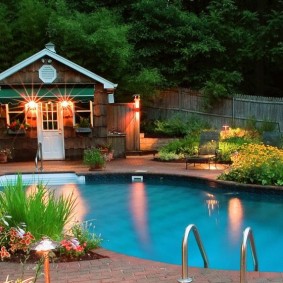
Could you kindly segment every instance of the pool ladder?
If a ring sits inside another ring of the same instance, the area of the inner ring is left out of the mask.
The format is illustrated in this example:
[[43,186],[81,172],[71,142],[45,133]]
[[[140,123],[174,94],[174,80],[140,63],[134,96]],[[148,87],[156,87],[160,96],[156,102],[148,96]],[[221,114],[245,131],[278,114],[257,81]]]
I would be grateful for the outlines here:
[[189,234],[192,230],[193,231],[195,238],[202,256],[204,263],[204,268],[208,268],[208,259],[203,245],[199,234],[197,228],[194,224],[190,224],[190,225],[186,227],[183,239],[182,246],[182,278],[178,279],[178,283],[188,283],[193,281],[193,279],[192,278],[188,276],[188,240]]
[[246,268],[246,258],[247,242],[249,239],[251,249],[254,266],[254,271],[258,271],[258,261],[255,246],[254,239],[252,231],[253,230],[249,227],[248,227],[244,230],[243,235],[243,239],[241,249],[241,253],[240,272],[240,283],[247,283]]
[[[42,150],[42,144],[40,141],[38,144],[35,160],[35,164],[36,172],[40,172],[38,171],[42,172],[43,170],[43,165]],[[38,169],[38,161],[40,158],[40,166]]]
[[[199,234],[197,228],[194,224],[191,224],[186,227],[183,239],[182,246],[182,278],[176,280],[180,283],[188,283],[193,281],[193,278],[188,276],[188,242],[189,232],[193,231],[196,240],[204,262],[204,268],[208,268],[208,259],[203,245]],[[251,228],[247,227],[243,233],[243,238],[241,247],[240,266],[240,283],[247,283],[246,268],[246,257],[247,243],[249,239],[252,255],[254,266],[254,271],[258,271],[258,261],[255,246],[253,234]]]

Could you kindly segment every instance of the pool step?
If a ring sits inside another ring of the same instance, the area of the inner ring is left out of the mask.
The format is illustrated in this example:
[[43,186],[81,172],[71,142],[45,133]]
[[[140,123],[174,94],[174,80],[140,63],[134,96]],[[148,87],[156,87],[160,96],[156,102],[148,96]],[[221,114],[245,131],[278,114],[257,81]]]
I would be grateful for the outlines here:
[[[79,176],[74,173],[41,173],[39,174],[21,174],[23,182],[25,185],[29,185],[41,182],[45,185],[54,185],[75,184],[85,184],[85,176]],[[8,175],[0,176],[0,186],[1,186],[5,185],[8,181],[8,183],[15,182],[17,178],[18,174],[14,174],[12,175]]]

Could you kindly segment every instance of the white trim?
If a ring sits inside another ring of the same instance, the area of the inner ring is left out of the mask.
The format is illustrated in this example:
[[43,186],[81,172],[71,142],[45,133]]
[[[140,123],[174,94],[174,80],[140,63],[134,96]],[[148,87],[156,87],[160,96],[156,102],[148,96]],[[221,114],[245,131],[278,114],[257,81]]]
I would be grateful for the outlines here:
[[24,60],[10,68],[0,74],[0,81],[1,81],[12,75],[17,72],[23,68],[40,59],[45,56],[48,56],[75,70],[85,75],[90,78],[103,84],[105,89],[114,89],[118,86],[117,85],[84,68],[69,60],[53,52],[46,48]]
[[71,105],[73,105],[73,125],[75,126],[77,124],[76,121],[76,114],[81,115],[78,113],[87,113],[89,114],[90,124],[92,128],[94,126],[93,111],[93,103],[90,99],[89,104],[89,108],[81,109],[78,110],[76,107],[76,102],[75,102]]
[[93,109],[93,103],[90,99],[89,103],[90,105],[90,120],[92,128],[94,125],[94,121],[93,116],[94,118]]
[[6,112],[6,122],[9,126],[10,125],[10,121],[9,108],[8,104],[5,104]]

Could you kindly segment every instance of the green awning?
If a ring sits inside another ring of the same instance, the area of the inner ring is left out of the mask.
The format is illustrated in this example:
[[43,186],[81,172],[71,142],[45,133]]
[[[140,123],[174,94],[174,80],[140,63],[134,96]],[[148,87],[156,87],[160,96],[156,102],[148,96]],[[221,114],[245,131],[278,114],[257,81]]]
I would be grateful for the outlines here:
[[26,101],[34,99],[38,101],[56,101],[65,99],[69,99],[77,101],[87,102],[88,101],[93,100],[94,96],[94,88],[86,87],[88,88],[61,88],[55,87],[53,88],[42,88],[38,89],[32,88],[6,89],[4,88],[0,89],[0,103],[4,104],[11,103],[18,103],[26,100]]

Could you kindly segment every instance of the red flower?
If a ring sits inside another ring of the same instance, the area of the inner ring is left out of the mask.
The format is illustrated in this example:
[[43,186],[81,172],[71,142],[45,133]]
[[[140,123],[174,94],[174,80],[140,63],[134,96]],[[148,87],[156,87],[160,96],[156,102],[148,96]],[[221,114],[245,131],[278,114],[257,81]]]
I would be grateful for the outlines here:
[[74,256],[78,256],[84,253],[84,249],[85,245],[80,245],[79,241],[77,239],[73,238],[74,239],[69,239],[67,240],[65,239],[61,241],[61,253],[65,253]]
[[2,261],[4,258],[9,258],[10,256],[10,254],[7,250],[5,246],[3,246],[1,247],[0,256]]

